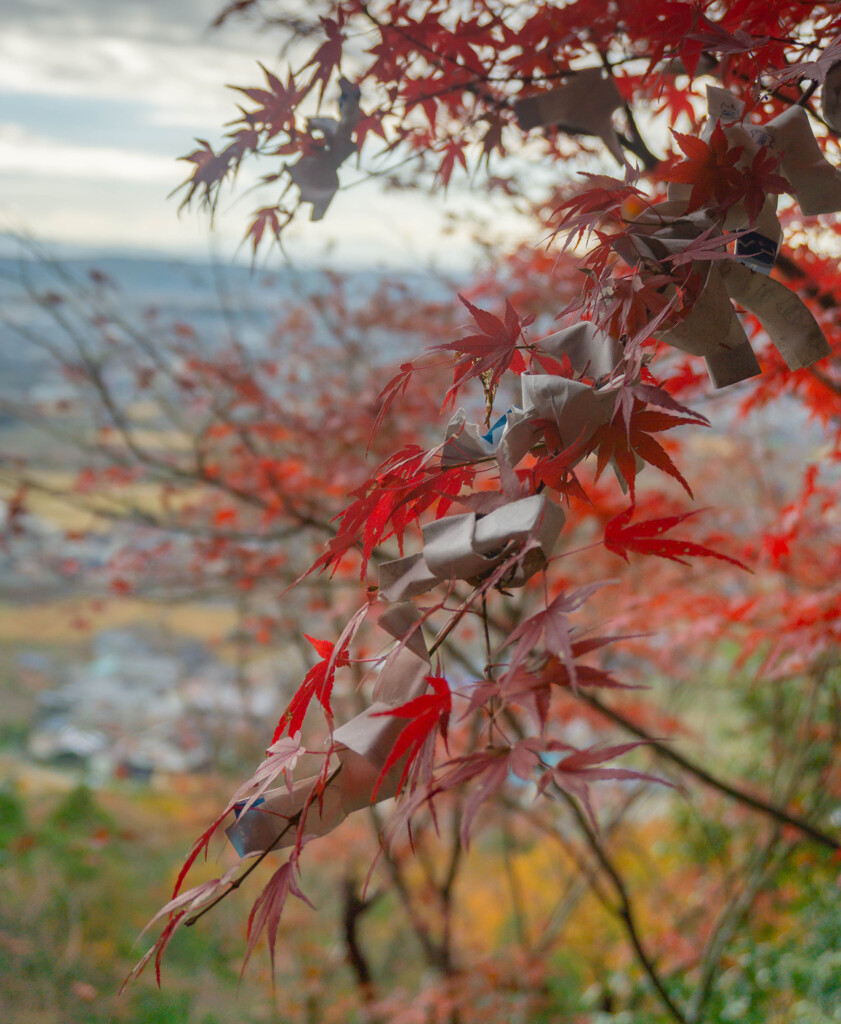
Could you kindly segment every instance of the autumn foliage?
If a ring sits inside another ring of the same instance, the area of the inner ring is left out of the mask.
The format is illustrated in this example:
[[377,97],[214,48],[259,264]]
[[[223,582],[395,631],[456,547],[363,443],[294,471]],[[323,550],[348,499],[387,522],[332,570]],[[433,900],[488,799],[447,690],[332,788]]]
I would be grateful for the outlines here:
[[[243,857],[219,877],[185,890],[186,871],[159,917],[165,928],[145,958],[157,961],[179,927],[195,922],[284,846],[292,852],[267,880],[248,919],[249,953],[264,932],[273,956],[286,899],[305,899],[300,865],[348,813],[397,797],[389,817],[377,817],[385,861],[400,884],[415,839],[427,858],[434,829],[450,866],[437,888],[445,918],[439,939],[415,922],[428,962],[447,980],[434,1020],[478,1020],[484,1013],[452,951],[452,890],[459,863],[485,828],[552,829],[626,943],[625,970],[637,973],[646,1020],[711,1021],[721,966],[733,961],[733,931],[748,919],[771,928],[773,873],[803,853],[836,864],[839,738],[833,713],[841,610],[837,509],[841,452],[841,277],[838,273],[840,14],[834,4],[773,0],[529,3],[342,2],[310,5],[305,20],[286,19],[296,57],[283,73],[263,68],[259,86],[238,86],[239,114],[220,148],[203,141],[193,153],[183,201],[213,207],[244,164],[260,165],[268,197],[246,230],[256,254],[308,206],[321,218],[350,170],[375,172],[395,186],[483,190],[505,197],[532,221],[534,245],[501,252],[443,304],[385,290],[367,306],[347,302],[339,281],[320,309],[339,336],[345,365],[305,355],[309,320],[288,324],[294,383],[276,381],[277,361],[250,362],[240,349],[200,358],[186,336],[170,340],[181,369],[165,386],[223,412],[196,442],[198,455],[157,469],[201,484],[203,497],[171,514],[200,533],[191,551],[197,580],[213,561],[239,589],[284,587],[254,628],[268,641],[295,627],[316,653],[279,723],[266,723],[266,757],[196,843],[188,868],[226,823]],[[646,922],[611,842],[635,793],[723,796],[712,815],[735,836],[718,884],[686,859],[664,883],[676,904],[689,874],[700,887],[690,924]],[[741,752],[731,770],[720,762],[700,709],[721,660],[741,683],[763,755]],[[372,329],[409,341],[395,364],[362,368],[359,342]],[[823,439],[775,484],[767,478],[791,434],[818,425]],[[535,972],[532,1013],[551,1002],[541,987],[553,971],[538,942],[518,947]],[[156,466],[113,409],[109,426],[139,465]],[[783,133],[809,122],[820,158],[793,166],[806,149]],[[274,16],[273,4],[239,0],[219,17]],[[744,431],[768,415],[782,438],[763,446]],[[707,86],[736,105],[728,117],[707,118]],[[563,96],[583,73],[592,76],[586,102]],[[535,167],[553,168],[553,187],[540,186]],[[383,1004],[380,1019],[410,1020]]]

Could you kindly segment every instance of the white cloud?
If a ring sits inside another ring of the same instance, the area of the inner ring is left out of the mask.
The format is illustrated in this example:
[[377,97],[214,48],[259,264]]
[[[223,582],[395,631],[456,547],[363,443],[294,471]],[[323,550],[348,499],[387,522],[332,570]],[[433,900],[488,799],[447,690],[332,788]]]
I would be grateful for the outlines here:
[[[8,110],[37,111],[38,126],[0,121],[0,225],[25,229],[44,239],[94,246],[152,249],[206,255],[210,246],[208,216],[200,212],[177,217],[177,201],[165,198],[188,175],[189,167],[174,158],[190,150],[197,134],[215,143],[236,114],[236,96],[224,84],[256,85],[262,80],[256,59],[273,68],[279,36],[242,29],[215,34],[203,31],[221,6],[221,0],[33,0],[23,3],[0,0],[4,31],[0,36],[0,92],[8,96]],[[467,266],[474,251],[466,229],[444,236],[444,204],[427,196],[384,195],[370,182],[337,195],[323,224],[299,220],[288,233],[290,252],[304,259],[327,255],[336,263],[426,264],[431,258],[447,266]],[[244,193],[266,167],[244,168],[234,197],[224,194],[213,242],[218,254],[233,253],[242,239],[250,211],[274,196]],[[502,219],[498,229],[519,235],[523,225]],[[449,199],[451,210],[465,207],[464,196]],[[481,194],[468,202],[481,209]]]
[[18,29],[0,34],[0,91],[67,97],[74,97],[141,102],[148,107],[151,121],[164,125],[182,125],[187,129],[221,126],[236,114],[234,95],[225,83],[254,84],[262,78],[256,60],[268,59],[265,44],[254,53],[233,52],[200,45],[191,46],[162,40],[148,42],[98,35],[73,40],[70,46],[66,38],[40,38]]
[[74,145],[29,132],[20,125],[0,122],[0,175],[19,174],[55,180],[72,178],[90,181],[141,182],[161,182],[173,188],[186,176],[185,165],[165,157],[112,147]]

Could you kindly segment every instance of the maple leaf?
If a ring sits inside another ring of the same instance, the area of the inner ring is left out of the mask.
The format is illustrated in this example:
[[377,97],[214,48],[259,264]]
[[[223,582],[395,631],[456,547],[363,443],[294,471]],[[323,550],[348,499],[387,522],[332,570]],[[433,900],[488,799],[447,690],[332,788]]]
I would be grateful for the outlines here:
[[372,439],[381,426],[392,404],[399,395],[405,397],[411,377],[416,368],[414,362],[409,361],[401,364],[397,373],[384,386],[377,396],[379,407],[369,437],[369,447]]
[[437,171],[437,176],[446,189],[452,175],[456,162],[466,169],[467,163],[465,152],[466,143],[457,139],[448,139],[443,147],[443,155]]
[[190,178],[175,190],[176,192],[183,188],[188,189],[181,203],[179,210],[189,205],[197,191],[201,190],[200,201],[212,208],[214,204],[214,192],[217,186],[228,174],[232,158],[230,153],[226,151],[216,154],[208,142],[202,139],[196,139],[200,148],[179,159],[194,164],[195,168]]
[[[279,207],[274,206],[261,208],[254,213],[252,222],[249,226],[244,239],[251,238],[252,251],[255,256],[266,231],[268,230],[275,240],[279,242],[282,229],[291,219],[291,214]],[[284,214],[281,222],[281,214]]]
[[750,571],[747,566],[735,559],[694,542],[663,537],[662,534],[697,514],[698,510],[678,515],[648,520],[629,525],[636,506],[632,504],[608,522],[605,529],[604,544],[611,551],[628,561],[628,551],[662,557],[688,566],[687,557],[709,557],[728,562],[740,568]]
[[457,352],[461,357],[456,364],[453,384],[447,395],[448,399],[456,394],[459,387],[467,380],[489,374],[488,391],[494,391],[504,373],[510,369],[519,374],[525,371],[526,364],[520,350],[524,328],[534,321],[534,315],[519,317],[510,302],[506,300],[503,320],[477,307],[459,293],[459,298],[469,311],[481,333],[472,334],[454,341],[435,346],[435,350]]
[[645,206],[648,201],[644,193],[633,184],[639,179],[639,172],[633,171],[629,165],[626,169],[625,181],[607,176],[583,173],[591,185],[560,204],[553,210],[552,219],[558,223],[554,233],[565,233],[566,237],[562,251],[575,242],[581,241],[585,234],[594,230],[599,221],[610,220],[622,221],[623,207],[631,200],[636,200]]
[[391,751],[385,761],[376,782],[372,795],[372,802],[389,772],[405,755],[406,759],[398,784],[398,792],[402,788],[412,765],[432,736],[439,730],[446,747],[448,726],[452,705],[451,691],[445,678],[430,675],[424,679],[433,689],[434,693],[426,693],[387,711],[375,713],[373,717],[387,716],[410,719],[408,723],[398,736]]
[[318,101],[320,106],[323,95],[334,69],[338,67],[341,60],[344,38],[341,30],[343,19],[341,12],[339,21],[325,17],[320,17],[321,26],[324,31],[326,38],[310,60],[303,68],[315,67],[314,74],[306,86],[305,91],[309,92],[319,83],[320,89]]
[[644,403],[675,412],[687,417],[687,421],[705,426],[710,426],[710,421],[701,414],[679,403],[660,385],[653,383],[640,383],[632,386],[630,390],[634,396]]
[[266,137],[270,138],[282,130],[294,127],[294,115],[295,109],[303,94],[296,86],[291,71],[286,86],[260,62],[258,63],[265,77],[269,89],[240,87],[232,87],[260,106],[252,110],[243,112],[243,121],[250,126],[261,126],[267,133]]
[[321,657],[320,661],[310,669],[292,699],[286,711],[279,721],[272,738],[272,746],[286,733],[290,735],[299,731],[313,697],[317,698],[323,708],[328,721],[332,723],[332,709],[330,701],[336,668],[349,665],[348,651],[346,644],[337,653],[334,645],[328,641],[318,640],[304,634],[306,638]]
[[503,648],[516,643],[508,668],[508,673],[514,673],[534,649],[538,649],[542,638],[544,649],[564,662],[569,672],[571,684],[575,689],[577,678],[572,637],[568,614],[577,609],[597,590],[615,581],[607,580],[593,583],[576,589],[568,594],[564,590],[542,611],[533,615],[520,624],[508,637],[503,644]]
[[358,499],[333,518],[340,521],[339,531],[304,575],[333,566],[333,571],[345,553],[362,542],[360,578],[364,577],[370,559],[376,546],[391,536],[395,536],[402,555],[404,535],[408,525],[435,504],[437,517],[443,516],[464,486],[471,484],[477,470],[471,464],[448,467],[430,464],[443,445],[425,451],[416,445],[408,445],[382,464],[377,475],[351,493]]
[[815,60],[808,60],[795,63],[783,69],[766,71],[767,75],[780,84],[805,78],[820,83],[824,81],[828,72],[833,65],[841,60],[841,36],[839,36],[826,47]]
[[281,916],[289,895],[293,895],[314,910],[313,905],[303,892],[295,879],[299,871],[297,851],[273,875],[253,904],[247,923],[247,935],[248,943],[240,974],[242,975],[261,934],[265,931],[267,936],[272,974],[274,976],[276,942]]
[[646,409],[635,398],[626,423],[619,417],[599,427],[590,442],[590,451],[597,451],[596,480],[613,458],[628,486],[633,499],[635,493],[636,456],[677,480],[691,497],[692,490],[665,450],[651,434],[689,423],[709,425],[703,417],[683,417]]
[[669,786],[674,785],[664,779],[642,772],[630,769],[603,767],[604,763],[644,744],[643,740],[608,746],[595,746],[577,750],[564,743],[552,740],[545,747],[550,752],[565,752],[566,756],[553,765],[549,766],[537,785],[540,790],[544,790],[550,781],[579,798],[584,806],[594,828],[598,830],[598,823],[590,800],[589,783],[596,781],[615,781],[634,780],[647,781]]
[[664,180],[693,185],[686,212],[691,212],[714,200],[718,206],[733,205],[733,196],[739,192],[739,174],[735,167],[743,151],[744,146],[730,147],[725,133],[718,121],[708,143],[699,138],[672,131],[674,136],[687,159],[671,169],[661,172],[660,176]]
[[755,224],[768,194],[792,193],[792,186],[784,177],[776,173],[782,159],[782,154],[774,155],[766,147],[762,147],[756,153],[749,168],[740,169],[742,180],[740,186],[744,196],[743,202],[751,225]]
[[737,29],[733,34],[726,30],[720,23],[711,21],[701,14],[698,24],[704,28],[689,33],[688,38],[696,41],[701,44],[704,52],[708,52],[724,54],[735,54],[753,51],[762,47],[769,41],[767,36],[753,36],[742,29]]
[[479,780],[465,803],[461,823],[460,836],[465,849],[469,848],[470,834],[473,822],[481,806],[500,790],[511,775],[526,781],[540,762],[541,741],[533,736],[517,742],[514,746],[492,747],[455,759],[447,765],[447,771],[429,788],[424,796],[414,801],[413,810],[422,802],[426,802],[439,793],[462,787],[475,780]]

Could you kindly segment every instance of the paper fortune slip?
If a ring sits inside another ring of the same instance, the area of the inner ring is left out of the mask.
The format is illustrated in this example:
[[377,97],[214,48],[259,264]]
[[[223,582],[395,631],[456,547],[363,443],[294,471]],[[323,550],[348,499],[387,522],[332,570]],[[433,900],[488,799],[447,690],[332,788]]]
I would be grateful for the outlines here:
[[351,813],[371,804],[375,797],[378,802],[396,795],[402,767],[399,762],[380,780],[382,769],[406,721],[383,714],[423,693],[427,689],[426,677],[431,671],[429,657],[419,628],[420,616],[412,604],[404,603],[390,608],[380,616],[379,625],[402,643],[385,659],[376,689],[378,700],[333,733],[333,746],[340,770],[326,785],[315,775],[268,791],[225,830],[239,856],[292,846],[297,840],[298,825],[296,819],[306,809],[303,836],[320,837],[332,830]]
[[516,101],[514,108],[520,127],[527,131],[533,128],[553,126],[568,134],[591,134],[600,138],[620,164],[624,163],[624,157],[618,135],[612,124],[612,114],[624,104],[613,78],[605,77],[601,68],[588,68],[570,73],[569,79],[558,88]]

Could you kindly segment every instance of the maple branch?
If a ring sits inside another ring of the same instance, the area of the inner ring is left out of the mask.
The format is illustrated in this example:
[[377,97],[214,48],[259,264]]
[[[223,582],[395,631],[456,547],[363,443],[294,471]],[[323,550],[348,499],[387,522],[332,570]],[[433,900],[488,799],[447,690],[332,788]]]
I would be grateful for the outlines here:
[[293,825],[297,826],[300,820],[302,811],[300,811],[290,817],[287,823],[270,845],[257,856],[243,873],[228,883],[228,888],[217,896],[193,916],[185,922],[185,927],[190,927],[197,923],[201,918],[235,890],[240,887],[242,883],[277,846]]
[[[240,887],[243,882],[278,845],[293,826],[297,827],[313,801],[314,793],[309,798],[301,809],[290,816],[285,825],[269,846],[262,851],[250,864],[244,872],[228,883],[228,888],[217,896],[193,916],[185,922],[185,928],[193,925],[233,891]],[[324,782],[324,791],[334,781],[342,769],[340,763],[327,777]]]
[[620,712],[607,706],[598,697],[578,690],[578,698],[627,731],[641,739],[660,756],[693,775],[700,781],[734,800],[762,813],[783,824],[791,826],[820,844],[834,851],[841,850],[841,843],[830,835],[801,817],[714,776],[710,772],[649,733]]
[[553,783],[553,788],[569,807],[589,845],[612,884],[620,905],[612,909],[622,923],[639,961],[664,1006],[678,1024],[690,1024],[689,1018],[673,1000],[643,944],[630,895],[624,880],[608,855],[601,841],[575,799],[560,787]]
[[[640,159],[646,171],[651,171],[662,161],[650,151],[640,132],[634,117],[632,109],[628,101],[623,98],[622,107],[625,114],[630,134],[630,138],[621,133],[616,133],[619,140],[622,145]],[[602,51],[598,51],[603,66],[613,80],[612,66],[608,60],[607,55]]]
[[[409,920],[411,926],[423,950],[428,964],[439,970],[445,975],[452,973],[452,967],[441,944],[434,939],[428,927],[416,912],[408,884],[403,874],[402,866],[389,845],[381,842],[380,849],[389,871],[390,877]],[[375,826],[378,836],[382,836],[382,818],[377,808],[372,804],[368,809]]]
[[739,924],[747,917],[764,884],[772,872],[794,847],[793,843],[783,844],[782,849],[778,846],[780,829],[776,828],[769,842],[752,857],[753,862],[745,885],[735,898],[728,900],[713,927],[703,955],[701,977],[692,997],[688,1018],[689,1024],[702,1024],[706,1009],[725,949]]
[[357,882],[351,875],[347,875],[343,882],[343,901],[342,924],[348,962],[356,978],[364,1002],[369,1003],[376,997],[376,993],[372,974],[367,958],[360,945],[358,933],[358,928],[361,917],[370,910],[383,894],[379,892],[368,898],[360,898],[357,894]]

